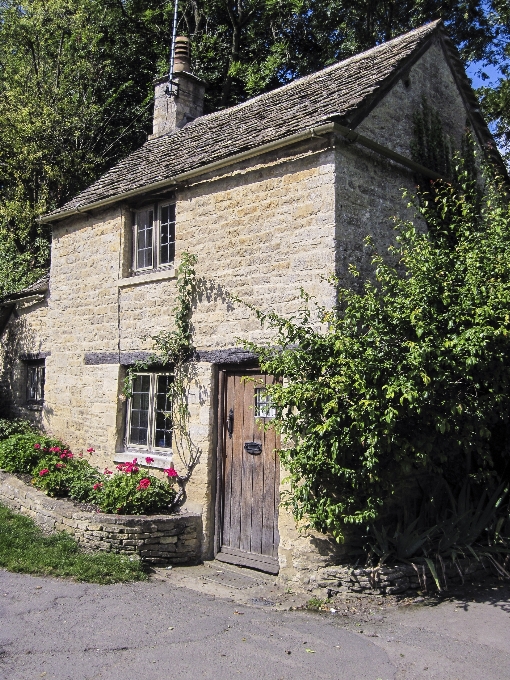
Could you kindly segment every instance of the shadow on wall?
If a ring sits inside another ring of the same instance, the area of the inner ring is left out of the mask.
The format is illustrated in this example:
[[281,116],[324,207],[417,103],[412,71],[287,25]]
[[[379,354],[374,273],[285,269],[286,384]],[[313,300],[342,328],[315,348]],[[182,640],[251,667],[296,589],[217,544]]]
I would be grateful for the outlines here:
[[34,355],[41,351],[41,338],[36,337],[34,330],[28,325],[24,312],[28,311],[32,312],[45,307],[48,303],[45,301],[38,301],[23,307],[21,315],[16,307],[0,340],[1,345],[0,382],[0,417],[25,417],[34,422],[37,426],[42,427],[42,410],[31,410],[26,407],[26,364],[20,357]]
[[196,297],[197,303],[201,303],[205,300],[209,303],[219,301],[226,305],[226,309],[230,312],[235,309],[228,290],[223,286],[203,277],[197,277],[196,282]]

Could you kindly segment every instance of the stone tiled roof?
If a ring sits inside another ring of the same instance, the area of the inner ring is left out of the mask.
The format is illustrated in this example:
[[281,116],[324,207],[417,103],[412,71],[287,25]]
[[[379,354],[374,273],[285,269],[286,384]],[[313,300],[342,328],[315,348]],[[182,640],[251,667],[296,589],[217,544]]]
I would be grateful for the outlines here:
[[21,290],[7,295],[2,298],[2,301],[7,301],[15,300],[46,292],[49,289],[50,273],[48,272],[42,276],[42,277],[32,284]]
[[122,160],[89,187],[59,209],[48,215],[56,215],[79,209],[106,199],[166,180],[223,158],[234,155],[321,124],[330,116],[346,116],[369,103],[381,87],[435,32],[441,22],[434,22],[419,28],[367,51],[228,109],[198,118],[178,131],[146,142],[142,147]]

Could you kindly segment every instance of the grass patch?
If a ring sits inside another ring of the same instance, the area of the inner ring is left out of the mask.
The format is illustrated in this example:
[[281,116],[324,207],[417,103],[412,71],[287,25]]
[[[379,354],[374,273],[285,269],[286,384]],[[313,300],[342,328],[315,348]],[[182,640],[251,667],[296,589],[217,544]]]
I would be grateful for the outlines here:
[[307,601],[306,605],[306,609],[314,611],[319,611],[323,609],[327,601],[316,597],[312,597],[311,599]]
[[81,551],[75,539],[63,531],[48,536],[43,534],[31,519],[14,513],[0,503],[0,566],[12,572],[49,576],[69,577],[79,581],[106,584],[147,579],[147,573],[139,561],[132,561],[126,556],[106,552],[86,553]]

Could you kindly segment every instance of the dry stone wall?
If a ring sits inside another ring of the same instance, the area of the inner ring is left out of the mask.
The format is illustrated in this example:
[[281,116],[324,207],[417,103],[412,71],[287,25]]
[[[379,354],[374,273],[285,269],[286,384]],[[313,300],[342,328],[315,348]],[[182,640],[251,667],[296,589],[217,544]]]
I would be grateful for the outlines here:
[[49,532],[66,531],[76,538],[81,548],[87,551],[96,550],[119,553],[125,553],[138,557],[147,563],[155,565],[194,564],[201,560],[202,523],[200,514],[187,512],[173,515],[131,516],[78,511],[75,505],[68,500],[50,498],[40,491],[29,486],[13,475],[0,471],[0,501],[12,510],[30,517],[44,530]]
[[[340,594],[355,593],[397,595],[415,591],[429,592],[436,589],[435,582],[430,573],[425,567],[419,564],[394,564],[377,567],[354,568],[348,565],[332,566],[320,569],[310,578],[309,589],[324,597],[330,597]],[[444,572],[438,564],[438,571],[442,583],[457,583],[467,578],[484,576],[491,573],[489,565],[483,560],[466,560],[458,561],[458,568],[450,564],[444,565]]]

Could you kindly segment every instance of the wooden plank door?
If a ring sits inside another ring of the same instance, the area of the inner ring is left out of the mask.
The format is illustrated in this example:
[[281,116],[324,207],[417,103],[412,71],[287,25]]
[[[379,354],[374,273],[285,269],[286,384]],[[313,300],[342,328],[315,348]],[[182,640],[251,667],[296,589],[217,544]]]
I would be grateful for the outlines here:
[[279,460],[276,452],[279,442],[274,428],[264,430],[264,424],[270,421],[272,413],[264,387],[273,382],[273,378],[262,374],[237,371],[224,371],[220,385],[219,434],[220,475],[219,534],[217,560],[256,568],[271,573],[278,573],[278,550]]

